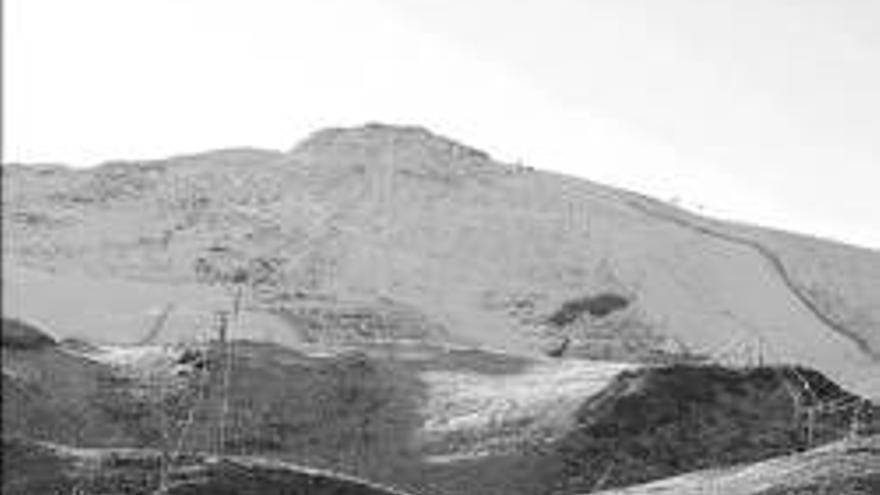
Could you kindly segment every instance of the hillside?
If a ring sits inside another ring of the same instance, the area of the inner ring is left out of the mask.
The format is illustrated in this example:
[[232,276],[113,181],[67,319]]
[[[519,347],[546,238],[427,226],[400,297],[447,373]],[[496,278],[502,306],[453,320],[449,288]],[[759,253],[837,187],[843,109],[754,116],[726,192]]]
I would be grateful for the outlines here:
[[[81,171],[58,166],[3,166],[4,313],[41,324],[60,337],[78,337],[106,343],[167,342],[202,338],[220,309],[228,309],[236,287],[245,287],[237,335],[296,347],[401,339],[483,346],[527,356],[564,350],[566,355],[646,362],[677,360],[683,356],[709,356],[740,361],[797,363],[820,369],[853,391],[880,397],[880,253],[707,219],[631,193],[585,181],[493,161],[489,155],[420,128],[371,125],[318,131],[288,152],[248,149],[226,150],[149,162],[116,162]],[[610,311],[576,311],[561,319],[553,316],[605,296],[622,302]],[[150,334],[154,320],[165,314],[161,334]]]
[[[604,495],[637,495],[646,494],[707,495],[718,493],[733,495],[800,495],[830,493],[837,495],[872,495],[880,488],[878,436],[862,440],[842,442],[804,453],[780,458],[748,466],[694,473],[641,486],[600,493]],[[96,495],[117,493],[122,488],[131,494],[152,493],[159,461],[156,452],[128,449],[75,449],[58,445],[6,439],[4,443],[3,471],[4,493],[15,494],[49,493],[53,490],[66,493],[77,488]],[[400,491],[344,476],[289,464],[246,458],[230,458],[220,462],[209,458],[191,457],[170,481],[169,494],[254,494],[295,493],[347,495],[402,494]]]
[[[604,387],[623,368],[616,364],[529,360],[468,349],[448,349],[429,346],[380,346],[368,349],[340,349],[333,353],[306,354],[276,344],[236,341],[231,349],[230,382],[224,387],[222,355],[216,345],[188,346],[87,346],[69,341],[37,349],[3,348],[3,435],[85,448],[168,448],[182,455],[223,451],[227,455],[283,460],[394,485],[446,493],[463,493],[445,483],[449,470],[467,472],[474,461],[507,455],[566,434],[579,403]],[[228,398],[223,439],[218,437],[223,398]],[[496,469],[487,475],[496,478],[503,475]],[[481,486],[480,477],[471,480],[471,486]]]
[[803,453],[778,458],[757,464],[724,469],[702,471],[661,481],[620,490],[601,492],[601,495],[708,495],[720,493],[727,495],[818,495],[823,494],[846,495],[871,495],[880,492],[880,435],[867,438],[841,442]]
[[[576,427],[544,453],[538,470],[541,485],[555,488],[555,493],[572,493],[598,487],[626,486],[706,468],[739,465],[779,456],[837,440],[847,433],[855,414],[862,418],[862,435],[880,432],[880,409],[851,396],[820,374],[808,369],[763,367],[747,369],[678,365],[669,367],[631,371],[621,374],[607,388],[584,403],[577,413]],[[793,401],[787,384],[800,381],[808,383],[809,395]],[[813,421],[810,425],[798,413],[798,401],[801,407],[815,406]]]
[[[340,346],[333,352],[302,352],[278,344],[236,340],[225,351],[215,343],[191,345],[99,346],[67,341],[34,348],[3,347],[3,429],[5,438],[64,445],[93,452],[98,458],[122,448],[169,452],[170,466],[185,471],[194,458],[220,454],[234,465],[249,458],[261,465],[281,461],[378,483],[412,493],[509,495],[570,494],[649,481],[709,467],[719,468],[766,459],[837,440],[849,434],[858,413],[863,436],[880,432],[880,409],[843,390],[816,371],[801,368],[773,367],[738,369],[699,365],[645,366],[571,359],[528,358],[471,349],[410,343]],[[123,477],[153,484],[158,470],[154,460]],[[95,471],[112,478],[120,473],[112,463],[96,466]],[[823,404],[810,423],[798,412]]]
[[[157,473],[161,458],[157,451],[133,449],[80,449],[49,443],[5,438],[3,445],[3,493],[11,495],[29,495],[37,493],[87,493],[91,495],[111,495],[122,493],[147,495],[154,493],[158,484]],[[171,495],[299,494],[308,495],[403,495],[399,491],[375,485],[365,481],[299,466],[251,458],[230,458],[218,459],[205,456],[190,456],[168,480],[166,494]]]

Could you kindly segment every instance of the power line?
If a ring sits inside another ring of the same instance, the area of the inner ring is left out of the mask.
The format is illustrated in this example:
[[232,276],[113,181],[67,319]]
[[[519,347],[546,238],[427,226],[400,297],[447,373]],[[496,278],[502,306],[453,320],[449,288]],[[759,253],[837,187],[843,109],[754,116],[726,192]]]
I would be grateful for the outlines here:
[[[220,424],[220,453],[223,454],[225,450],[226,436],[226,423],[230,405],[230,385],[233,360],[233,346],[227,334],[229,325],[228,316],[225,316],[223,322],[223,330],[221,336],[221,343],[224,353],[224,362]],[[239,284],[236,289],[236,292],[233,303],[233,317],[237,322],[242,294],[242,288]]]
[[182,453],[190,427],[194,424],[197,411],[204,402],[207,394],[207,390],[209,386],[210,373],[206,371],[208,367],[204,366],[199,368],[200,382],[197,389],[197,396],[195,400],[188,410],[186,417],[180,431],[172,459],[177,459]]

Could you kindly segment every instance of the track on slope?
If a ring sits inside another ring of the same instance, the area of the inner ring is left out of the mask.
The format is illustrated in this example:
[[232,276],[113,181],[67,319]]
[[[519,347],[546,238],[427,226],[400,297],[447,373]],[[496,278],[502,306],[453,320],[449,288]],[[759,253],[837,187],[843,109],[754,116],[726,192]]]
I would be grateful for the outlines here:
[[765,259],[784,284],[800,303],[826,327],[850,341],[863,353],[875,361],[880,362],[880,352],[872,349],[869,343],[863,338],[821,311],[811,299],[806,296],[794,281],[780,257],[758,241],[726,232],[721,231],[653,209],[636,200],[628,199],[624,202],[631,207],[648,216],[683,227],[714,238],[744,246],[755,251]]

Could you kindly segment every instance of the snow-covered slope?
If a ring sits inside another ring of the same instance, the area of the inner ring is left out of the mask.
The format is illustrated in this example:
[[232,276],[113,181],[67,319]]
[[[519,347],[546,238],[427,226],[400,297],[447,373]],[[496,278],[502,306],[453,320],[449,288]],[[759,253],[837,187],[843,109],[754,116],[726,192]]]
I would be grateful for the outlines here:
[[[855,391],[880,398],[880,253],[705,219],[634,194],[585,181],[493,161],[489,155],[418,128],[377,125],[319,131],[288,152],[229,150],[146,163],[115,163],[84,171],[57,167],[3,166],[4,311],[62,332],[125,343],[142,341],[167,304],[175,305],[158,340],[191,338],[209,330],[218,309],[229,308],[239,285],[242,289],[241,320],[233,328],[237,335],[277,341],[293,346],[383,339],[415,339],[484,346],[524,354],[546,353],[639,361],[697,354],[742,361],[793,361],[816,367]],[[576,311],[563,319],[552,317],[605,294],[626,302],[608,312]]]

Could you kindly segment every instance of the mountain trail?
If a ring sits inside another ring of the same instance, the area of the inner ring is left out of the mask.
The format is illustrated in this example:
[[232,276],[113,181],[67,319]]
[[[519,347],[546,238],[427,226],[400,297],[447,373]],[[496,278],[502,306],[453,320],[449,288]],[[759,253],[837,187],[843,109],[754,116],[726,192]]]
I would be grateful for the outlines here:
[[750,248],[758,253],[765,260],[796,299],[817,319],[828,329],[852,342],[861,352],[876,362],[880,362],[880,352],[873,350],[867,340],[847,328],[826,314],[807,296],[793,280],[787,268],[778,255],[758,241],[727,232],[723,232],[700,224],[653,209],[636,200],[626,199],[626,204],[648,216],[686,228],[711,237]]

